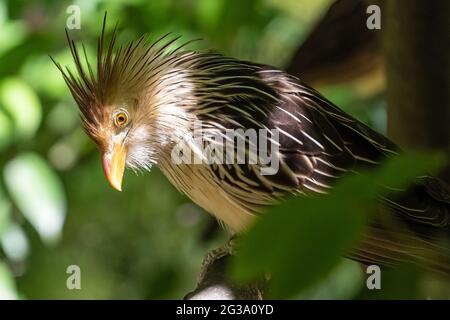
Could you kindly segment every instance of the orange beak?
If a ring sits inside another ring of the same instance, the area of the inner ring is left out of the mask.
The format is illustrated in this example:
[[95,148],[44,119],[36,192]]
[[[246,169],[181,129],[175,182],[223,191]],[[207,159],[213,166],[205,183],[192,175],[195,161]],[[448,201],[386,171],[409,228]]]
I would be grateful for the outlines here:
[[103,166],[106,177],[110,185],[115,189],[122,192],[122,181],[125,167],[126,157],[127,154],[125,149],[122,144],[116,143],[113,148],[111,154],[103,154]]

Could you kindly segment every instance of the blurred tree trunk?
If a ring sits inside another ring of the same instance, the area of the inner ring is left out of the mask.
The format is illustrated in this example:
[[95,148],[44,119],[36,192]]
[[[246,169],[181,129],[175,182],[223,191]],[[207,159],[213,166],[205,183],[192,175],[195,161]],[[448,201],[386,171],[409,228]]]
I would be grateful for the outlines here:
[[306,83],[315,87],[345,83],[364,87],[370,94],[377,93],[384,90],[383,57],[381,53],[380,33],[366,28],[366,21],[368,16],[366,12],[367,8],[370,4],[376,4],[381,0],[336,0],[331,5],[297,49],[291,61],[286,68],[287,72],[298,77]]
[[[425,1],[421,0],[397,0],[395,1],[386,1],[382,10],[382,28],[385,56],[387,83],[388,120],[388,132],[391,138],[404,149],[444,150],[450,160],[450,29],[450,1],[446,0]],[[450,177],[450,171],[448,166],[442,177],[448,181]]]

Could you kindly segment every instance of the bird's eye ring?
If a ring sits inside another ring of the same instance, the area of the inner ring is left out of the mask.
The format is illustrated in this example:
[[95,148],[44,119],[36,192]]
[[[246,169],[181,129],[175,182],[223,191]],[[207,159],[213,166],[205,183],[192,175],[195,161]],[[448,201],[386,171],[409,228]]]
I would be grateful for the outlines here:
[[120,110],[114,114],[114,124],[118,127],[123,127],[127,125],[129,120],[129,118],[128,113],[124,110]]

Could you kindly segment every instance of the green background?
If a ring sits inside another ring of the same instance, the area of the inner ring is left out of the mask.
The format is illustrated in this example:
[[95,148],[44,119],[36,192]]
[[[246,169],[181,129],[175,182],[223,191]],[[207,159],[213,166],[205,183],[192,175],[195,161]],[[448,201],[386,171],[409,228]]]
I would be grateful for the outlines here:
[[[147,1],[141,0],[103,1],[0,1],[0,290],[0,298],[49,299],[69,298],[102,299],[150,299],[181,298],[194,288],[203,256],[207,251],[224,243],[227,237],[211,217],[174,189],[158,170],[139,175],[127,172],[124,179],[124,191],[120,193],[111,189],[105,180],[98,151],[80,127],[76,106],[58,71],[47,55],[73,68],[64,30],[69,15],[66,11],[69,5],[78,5],[81,10],[81,29],[69,31],[77,41],[83,41],[89,53],[94,52],[104,13],[108,12],[108,31],[119,21],[119,43],[148,33],[155,37],[171,32],[186,39],[203,38],[190,47],[194,49],[212,50],[235,57],[269,64],[282,68],[288,64],[295,50],[328,6],[330,1],[283,0],[255,0],[237,1],[213,0]],[[378,96],[358,96],[349,85],[318,88],[344,109],[384,133],[386,124],[383,98]],[[320,283],[298,296],[306,298],[352,298],[364,284],[359,265],[343,259],[330,275],[322,279]],[[81,290],[68,290],[66,268],[77,264],[81,270]]]

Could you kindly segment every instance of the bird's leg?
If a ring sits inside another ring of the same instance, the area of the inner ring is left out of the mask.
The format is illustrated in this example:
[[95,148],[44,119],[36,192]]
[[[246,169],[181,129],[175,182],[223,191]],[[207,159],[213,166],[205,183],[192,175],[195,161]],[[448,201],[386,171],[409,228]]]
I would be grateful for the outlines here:
[[207,253],[203,261],[196,289],[185,297],[185,299],[223,299],[227,300],[248,299],[256,299],[261,300],[263,296],[263,292],[264,282],[243,285],[235,282],[227,276],[227,269],[228,263],[234,254],[236,249],[237,238],[233,237],[223,246]]
[[205,256],[202,263],[201,270],[198,280],[199,285],[203,280],[207,271],[214,262],[228,256],[232,256],[235,251],[235,247],[237,243],[237,236],[233,235],[226,244],[218,248],[216,248],[208,252]]

